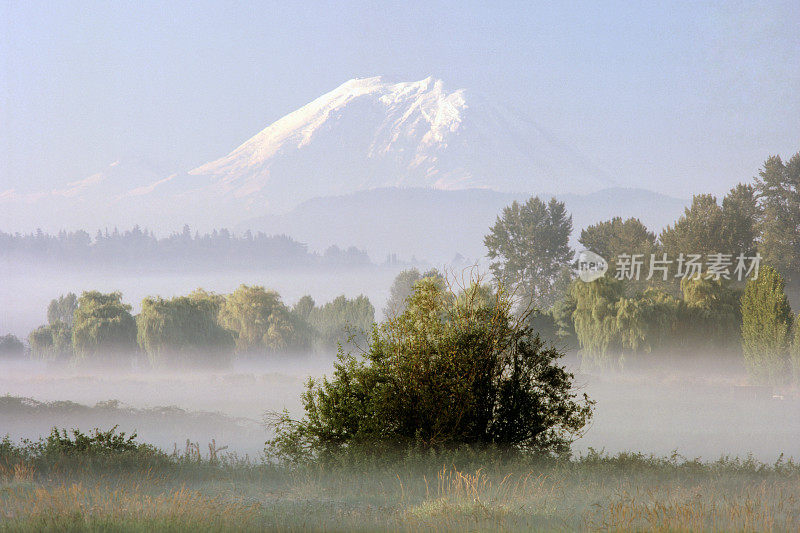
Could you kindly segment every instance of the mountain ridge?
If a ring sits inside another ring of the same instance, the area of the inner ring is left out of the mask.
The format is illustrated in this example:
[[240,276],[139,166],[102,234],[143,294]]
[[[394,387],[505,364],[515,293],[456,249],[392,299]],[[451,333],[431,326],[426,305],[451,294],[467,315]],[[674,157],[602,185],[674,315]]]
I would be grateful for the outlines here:
[[433,190],[482,189],[514,194],[583,193],[602,190],[615,182],[569,145],[523,114],[486,100],[465,89],[448,90],[442,80],[430,77],[417,81],[390,82],[380,77],[352,79],[276,120],[225,155],[185,172],[142,170],[137,162],[107,168],[82,180],[35,193],[0,190],[0,228],[40,227],[58,230],[66,224],[126,226],[137,224],[173,229],[187,223],[201,230],[233,225],[262,215],[287,213],[306,200],[390,187],[429,188]]

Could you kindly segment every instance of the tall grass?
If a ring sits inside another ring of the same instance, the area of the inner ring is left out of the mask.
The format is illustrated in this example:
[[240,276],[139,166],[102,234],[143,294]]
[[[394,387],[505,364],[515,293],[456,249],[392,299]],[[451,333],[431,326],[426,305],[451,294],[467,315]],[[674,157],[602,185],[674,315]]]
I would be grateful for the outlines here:
[[[370,457],[288,467],[247,461],[225,454],[215,442],[207,448],[194,443],[168,454],[131,442],[127,449],[107,450],[101,443],[122,441],[102,437],[93,441],[98,448],[77,454],[105,457],[102,462],[75,459],[73,445],[62,443],[61,452],[33,443],[18,446],[5,440],[0,457],[0,530],[31,531],[63,530],[180,531],[276,530],[363,531],[528,531],[532,530],[641,531],[795,531],[800,529],[800,465],[786,460],[768,466],[749,458],[702,462],[679,457],[657,458],[636,454],[622,454],[611,457],[596,452],[571,460],[502,457],[493,452],[458,451],[447,454],[410,454],[388,458]],[[140,449],[147,459],[158,453],[158,462],[131,460]]]

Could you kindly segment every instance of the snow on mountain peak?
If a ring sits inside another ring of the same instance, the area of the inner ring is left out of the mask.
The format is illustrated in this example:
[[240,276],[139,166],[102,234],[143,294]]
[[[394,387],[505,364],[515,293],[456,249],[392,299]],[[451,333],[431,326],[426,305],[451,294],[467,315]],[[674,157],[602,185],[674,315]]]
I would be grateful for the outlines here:
[[404,126],[412,134],[421,133],[421,146],[443,141],[443,132],[455,130],[460,120],[459,111],[465,104],[462,91],[446,94],[442,81],[431,77],[415,82],[386,83],[380,76],[352,79],[275,122],[235,149],[227,156],[196,168],[189,174],[229,174],[262,166],[285,147],[302,148],[307,146],[328,120],[356,101],[367,98],[373,103],[378,102],[384,106],[387,119],[381,126],[382,137],[390,139],[382,147],[373,142],[369,155],[390,151],[393,143],[402,136]]
[[379,187],[428,187],[442,189],[486,188],[507,192],[530,191],[572,192],[595,190],[608,185],[606,176],[567,144],[559,141],[530,119],[488,100],[477,100],[463,89],[447,90],[442,80],[432,77],[410,82],[391,82],[377,76],[352,79],[274,122],[222,158],[207,163],[189,172],[196,179],[193,187],[210,191],[213,196],[243,200],[248,209],[286,209],[311,197],[347,193]]

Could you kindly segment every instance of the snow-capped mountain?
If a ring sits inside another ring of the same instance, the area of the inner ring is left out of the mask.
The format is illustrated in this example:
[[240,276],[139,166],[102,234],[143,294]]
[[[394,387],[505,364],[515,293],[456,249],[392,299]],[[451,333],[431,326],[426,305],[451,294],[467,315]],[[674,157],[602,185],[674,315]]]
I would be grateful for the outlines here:
[[219,197],[243,199],[246,207],[282,211],[310,198],[384,187],[425,187],[445,190],[483,188],[506,192],[589,192],[613,185],[609,179],[576,151],[556,140],[530,119],[460,89],[448,92],[442,81],[430,78],[415,82],[389,83],[378,77],[351,80],[275,122],[225,156],[192,170],[190,175],[206,178],[206,186]]
[[27,192],[0,189],[0,229],[17,229],[140,225],[171,230],[187,223],[199,229],[235,225],[242,221],[267,214],[284,212],[309,199],[389,187],[426,188],[442,190],[487,189],[507,193],[539,194],[589,193],[615,184],[576,150],[550,135],[536,123],[517,112],[460,89],[449,91],[441,80],[429,78],[420,81],[393,83],[375,77],[351,80],[276,121],[225,156],[184,173],[144,164],[139,160],[116,162],[88,177],[70,181],[49,191]]

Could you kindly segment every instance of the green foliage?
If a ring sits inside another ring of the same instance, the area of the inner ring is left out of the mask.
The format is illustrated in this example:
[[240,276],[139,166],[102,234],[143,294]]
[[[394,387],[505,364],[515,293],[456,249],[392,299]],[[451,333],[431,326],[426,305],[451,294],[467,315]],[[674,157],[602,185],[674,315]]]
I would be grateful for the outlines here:
[[626,353],[631,354],[641,354],[678,347],[674,344],[678,327],[676,323],[682,311],[681,302],[665,291],[650,288],[642,294],[628,298],[621,298],[616,304],[616,325],[621,361]]
[[414,268],[404,270],[397,274],[390,289],[390,295],[383,312],[385,317],[395,317],[400,315],[405,310],[408,299],[413,294],[414,285],[423,278],[434,278],[444,282],[444,278],[435,268],[423,273]]
[[682,278],[681,285],[684,305],[680,307],[679,323],[675,331],[680,333],[684,349],[705,352],[725,352],[739,355],[741,351],[741,329],[742,325],[741,306],[741,291],[731,287],[730,283],[723,280]]
[[11,334],[0,336],[0,359],[7,358],[18,358],[23,356],[25,351],[24,344],[15,336]]
[[738,355],[741,324],[739,308],[739,293],[720,281],[705,279],[682,279],[683,300],[664,290],[651,287],[642,293],[626,297],[623,282],[607,276],[589,283],[574,281],[571,291],[571,297],[575,303],[572,315],[578,340],[582,350],[583,362],[589,366],[604,368],[623,364],[629,356],[657,353],[689,354],[715,351]]
[[542,341],[547,345],[561,348],[561,340],[558,334],[558,326],[555,318],[552,312],[548,311],[541,311],[535,308],[526,317],[528,326],[534,333],[538,334]]
[[304,349],[308,347],[308,339],[303,333],[302,326],[291,312],[283,303],[279,294],[274,291],[267,291],[264,287],[242,285],[226,298],[219,312],[219,323],[225,328],[234,332],[236,336],[235,342],[237,350],[242,353],[269,352]]
[[43,360],[58,361],[66,361],[73,357],[72,336],[72,328],[63,322],[56,322],[49,325],[44,325],[32,331],[28,337],[28,341],[32,356]]
[[631,218],[624,220],[620,217],[614,217],[609,221],[597,223],[582,230],[578,240],[585,248],[598,254],[609,262],[609,268],[613,273],[616,257],[622,254],[642,254],[646,260],[657,250],[656,235],[645,227],[639,219]]
[[412,446],[424,449],[454,448],[462,445],[493,446],[530,451],[567,453],[570,443],[590,419],[592,402],[584,395],[581,399],[572,390],[573,376],[555,362],[561,355],[556,349],[544,348],[542,341],[528,328],[517,323],[512,316],[510,300],[502,293],[495,294],[493,305],[482,305],[478,287],[468,288],[466,295],[458,296],[447,291],[433,279],[418,281],[404,313],[375,327],[367,352],[360,358],[340,352],[332,379],[310,380],[303,398],[305,418],[294,422],[285,414],[277,418],[277,438],[270,443],[273,452],[296,459],[308,454],[329,454],[343,449],[356,450]]
[[572,230],[572,217],[567,214],[565,205],[554,198],[547,204],[535,196],[522,205],[516,202],[505,208],[484,240],[491,262],[491,268],[496,280],[504,286],[517,288],[517,295],[541,309],[549,309],[558,299],[557,283],[563,275],[563,270],[571,261],[574,254],[567,243]]
[[720,207],[715,196],[708,194],[695,195],[691,205],[674,225],[668,227],[660,234],[660,241],[664,250],[672,260],[682,254],[701,254],[705,256],[716,253],[729,254],[736,256],[741,253],[752,254],[755,249],[756,225],[758,215],[754,187],[740,184],[729,192]]
[[301,322],[308,322],[310,315],[316,304],[313,298],[309,295],[305,295],[298,300],[298,302],[292,307],[292,312]]
[[621,340],[618,335],[617,314],[617,302],[624,296],[624,286],[619,280],[606,276],[588,283],[577,281],[573,282],[569,293],[575,304],[573,318],[576,335],[582,350],[584,362],[601,366],[606,366],[610,362],[608,358],[613,351],[619,352],[621,348]]
[[89,291],[82,294],[78,301],[72,334],[74,356],[80,360],[91,360],[98,363],[112,363],[114,359],[137,352],[136,337],[137,333],[136,322],[130,312],[131,306],[121,302],[121,293],[117,292],[105,294],[95,291]]
[[233,355],[234,341],[233,334],[219,325],[218,318],[221,301],[217,296],[203,291],[197,291],[188,296],[178,297],[168,300],[150,297],[143,299],[141,311],[137,318],[137,338],[139,345],[147,354],[154,366],[166,366],[203,363],[217,366],[229,364]]
[[15,445],[7,437],[0,442],[0,471],[11,468],[15,465],[26,463],[43,473],[60,472],[65,470],[82,471],[93,469],[112,470],[139,470],[144,471],[154,468],[168,468],[173,463],[169,456],[150,445],[136,441],[136,432],[128,436],[123,432],[117,432],[118,425],[106,431],[94,429],[88,435],[75,428],[69,432],[64,429],[60,430],[54,427],[46,438],[35,441],[25,441],[20,445]]
[[761,216],[761,211],[759,206],[755,187],[751,185],[738,184],[723,198],[722,209],[725,220],[725,229],[728,240],[728,250],[735,256],[741,253],[751,257],[756,251],[758,236],[758,222]]
[[797,230],[800,225],[800,151],[785,163],[777,155],[769,157],[765,162],[756,179],[756,188],[762,215],[759,226],[761,237],[758,249],[767,264],[776,268],[787,279],[794,284],[800,283],[800,234]]
[[74,313],[77,308],[77,296],[73,293],[68,293],[67,295],[63,295],[56,299],[51,300],[47,310],[47,316],[48,324],[52,325],[58,322],[64,323],[71,328],[74,321]]
[[570,352],[577,351],[579,347],[579,343],[574,323],[573,316],[576,306],[575,300],[571,293],[571,285],[568,286],[563,297],[556,302],[550,312],[556,325],[556,334],[560,344],[565,350]]
[[794,320],[792,345],[791,350],[793,372],[795,385],[800,385],[800,314]]
[[361,295],[353,299],[349,299],[342,295],[320,307],[314,307],[309,313],[308,322],[316,334],[317,339],[322,349],[334,348],[339,344],[347,344],[351,343],[358,346],[363,344],[372,328],[375,318],[375,311],[367,296]]
[[774,268],[765,265],[761,267],[757,277],[748,280],[741,302],[742,321],[742,344],[744,356],[753,378],[761,383],[782,384],[789,374],[789,357],[790,339],[794,317],[784,291],[784,282],[782,277]]

